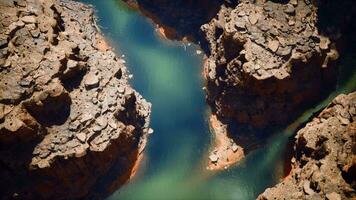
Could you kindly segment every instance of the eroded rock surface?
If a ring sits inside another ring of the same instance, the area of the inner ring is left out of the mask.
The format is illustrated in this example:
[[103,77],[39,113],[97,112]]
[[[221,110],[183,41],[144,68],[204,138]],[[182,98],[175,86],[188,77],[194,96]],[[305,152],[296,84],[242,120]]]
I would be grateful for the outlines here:
[[338,58],[338,53],[329,38],[320,34],[316,26],[317,20],[317,7],[307,1],[291,1],[287,4],[277,3],[270,1],[253,1],[243,0],[234,8],[222,8],[215,19],[202,27],[210,44],[210,55],[204,67],[207,86],[208,100],[214,111],[219,117],[231,119],[241,124],[250,124],[255,127],[263,127],[284,124],[298,115],[306,106],[317,102],[334,88],[336,77],[336,70],[331,63]]
[[326,199],[331,200],[352,199],[356,199],[356,150],[356,121],[356,92],[346,95],[340,95],[333,100],[331,104],[316,117],[297,133],[295,145],[295,155],[292,159],[292,169],[289,176],[285,178],[285,180],[274,187],[268,189],[257,198],[261,200],[284,199]]
[[4,199],[14,198],[39,199],[67,199],[98,196],[104,196],[113,191],[128,179],[138,156],[142,153],[147,138],[150,110],[150,105],[133,89],[128,84],[128,74],[123,60],[115,56],[98,32],[91,7],[73,1],[39,0],[1,0],[0,5],[0,175],[0,196]]
[[202,26],[209,44],[208,58],[204,65],[204,74],[206,81],[207,100],[211,107],[213,113],[221,123],[226,125],[230,136],[246,153],[260,145],[272,129],[285,126],[301,114],[306,109],[324,99],[329,93],[335,89],[337,74],[336,61],[339,56],[336,46],[329,37],[320,33],[318,25],[318,5],[308,1],[289,1],[241,0],[236,7],[229,7],[223,6],[215,18],[208,23]]

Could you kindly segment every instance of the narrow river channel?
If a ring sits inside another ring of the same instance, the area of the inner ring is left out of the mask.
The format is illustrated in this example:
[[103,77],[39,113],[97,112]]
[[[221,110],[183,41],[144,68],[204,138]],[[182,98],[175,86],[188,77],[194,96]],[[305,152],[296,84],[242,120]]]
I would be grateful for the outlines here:
[[[163,200],[174,199],[222,199],[251,200],[256,198],[266,188],[278,182],[283,175],[284,150],[293,131],[295,126],[273,135],[265,146],[249,154],[246,159],[237,165],[221,172],[210,172],[204,168],[204,160],[211,141],[207,120],[208,110],[202,88],[204,83],[201,75],[203,59],[203,55],[197,53],[198,47],[192,44],[168,41],[159,37],[152,22],[137,11],[129,9],[125,4],[118,0],[83,0],[83,2],[94,5],[98,19],[98,24],[112,47],[114,47],[117,54],[125,58],[127,67],[133,75],[131,83],[152,105],[151,125],[155,132],[150,136],[143,161],[135,178],[110,196],[109,200],[124,199],[138,200],[143,199]],[[295,125],[302,123],[310,116],[313,110],[306,113]]]

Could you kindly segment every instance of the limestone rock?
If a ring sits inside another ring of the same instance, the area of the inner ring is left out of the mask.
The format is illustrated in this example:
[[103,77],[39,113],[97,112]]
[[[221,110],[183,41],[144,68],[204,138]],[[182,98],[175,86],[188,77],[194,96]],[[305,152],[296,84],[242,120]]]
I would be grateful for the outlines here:
[[95,88],[99,86],[99,78],[96,74],[92,73],[89,73],[85,79],[85,86],[90,89],[93,88]]

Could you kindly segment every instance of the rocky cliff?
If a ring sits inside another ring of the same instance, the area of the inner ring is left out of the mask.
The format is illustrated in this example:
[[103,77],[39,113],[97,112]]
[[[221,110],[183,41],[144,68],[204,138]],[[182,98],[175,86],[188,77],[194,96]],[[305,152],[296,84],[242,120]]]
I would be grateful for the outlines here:
[[26,0],[1,0],[0,5],[0,177],[0,199],[69,199],[85,197],[102,197],[113,191],[128,179],[139,156],[143,150],[149,130],[150,105],[128,84],[129,75],[122,59],[117,57],[103,39],[96,26],[92,8],[81,3],[63,0]]
[[204,72],[207,83],[206,89],[208,102],[213,112],[221,122],[227,126],[227,132],[234,141],[248,151],[256,146],[255,142],[264,137],[264,132],[274,132],[269,129],[285,126],[297,117],[306,109],[322,100],[335,88],[337,77],[337,70],[335,63],[339,56],[336,45],[329,36],[321,32],[319,25],[319,18],[318,4],[307,1],[269,1],[259,0],[255,1],[243,0],[235,7],[222,7],[217,16],[208,23],[202,26],[209,44],[208,58],[205,63]]
[[291,161],[292,165],[292,169],[289,176],[283,181],[274,187],[268,189],[258,197],[259,200],[282,199],[326,199],[331,200],[352,199],[356,198],[356,139],[356,92],[346,95],[340,95],[333,100],[331,104],[303,128],[299,130],[296,136],[296,141],[294,146],[295,154]]
[[317,7],[311,3],[307,4],[303,1],[291,1],[287,4],[275,3],[271,1],[257,1],[253,4],[249,1],[241,1],[236,8],[222,8],[217,17],[202,27],[210,44],[210,55],[204,67],[207,84],[208,101],[215,112],[222,118],[230,119],[240,124],[250,124],[256,127],[263,127],[284,124],[299,115],[307,106],[317,102],[327,95],[334,87],[336,79],[336,69],[332,64],[338,57],[338,53],[334,45],[329,38],[320,34],[316,25],[317,21]]

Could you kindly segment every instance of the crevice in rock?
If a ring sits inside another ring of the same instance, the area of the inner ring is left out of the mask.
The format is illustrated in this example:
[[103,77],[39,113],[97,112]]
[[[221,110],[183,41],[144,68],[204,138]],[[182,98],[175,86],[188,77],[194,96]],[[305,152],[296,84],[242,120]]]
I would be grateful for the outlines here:
[[356,187],[356,165],[354,164],[347,170],[349,171],[344,171],[343,169],[342,174],[343,179],[355,189]]
[[26,103],[25,105],[30,114],[41,124],[44,126],[60,125],[66,122],[70,114],[71,100],[69,96],[70,95],[63,95],[60,97],[49,97],[44,100],[41,101],[42,105],[38,106],[35,102],[31,103]]
[[60,79],[65,89],[69,92],[74,91],[72,90],[77,89],[80,85],[83,79],[87,72],[86,68],[82,68],[82,69],[77,70],[68,74],[65,76],[63,75]]
[[226,60],[226,63],[228,63],[235,58],[239,56],[241,51],[243,48],[243,43],[241,43],[238,41],[233,39],[232,36],[226,36],[222,38],[222,43],[224,50],[224,56]]
[[286,4],[287,4],[291,1],[289,0],[269,0],[275,3]]
[[53,26],[53,39],[52,44],[54,45],[58,45],[58,38],[57,38],[59,33],[65,31],[65,27],[63,19],[61,18],[61,14],[53,4],[51,7],[50,7],[53,12],[53,18],[56,22],[55,26]]

